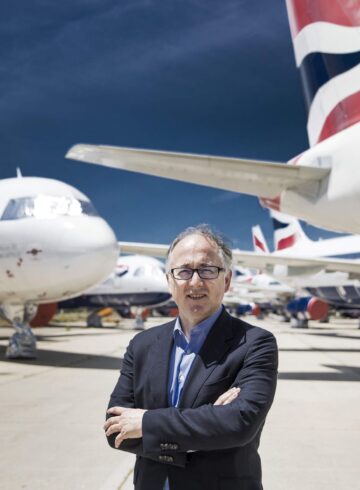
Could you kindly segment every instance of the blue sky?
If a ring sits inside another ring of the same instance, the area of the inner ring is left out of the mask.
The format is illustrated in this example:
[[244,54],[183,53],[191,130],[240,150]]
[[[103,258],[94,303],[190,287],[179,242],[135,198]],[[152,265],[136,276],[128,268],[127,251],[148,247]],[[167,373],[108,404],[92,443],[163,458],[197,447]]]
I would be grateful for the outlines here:
[[[250,227],[259,222],[270,240],[271,228],[267,213],[253,197],[67,160],[63,156],[74,143],[94,143],[271,160],[283,162],[307,148],[306,117],[299,78],[295,66],[284,0],[183,0],[179,1],[141,0],[64,0],[60,2],[45,0],[19,1],[3,4],[0,20],[0,140],[1,157],[0,178],[14,177],[18,165],[26,176],[34,175],[64,180],[88,195],[101,215],[111,224],[119,240],[167,243],[186,226],[206,222],[225,233],[237,248],[251,249]],[[332,234],[306,225],[305,230],[314,238]]]

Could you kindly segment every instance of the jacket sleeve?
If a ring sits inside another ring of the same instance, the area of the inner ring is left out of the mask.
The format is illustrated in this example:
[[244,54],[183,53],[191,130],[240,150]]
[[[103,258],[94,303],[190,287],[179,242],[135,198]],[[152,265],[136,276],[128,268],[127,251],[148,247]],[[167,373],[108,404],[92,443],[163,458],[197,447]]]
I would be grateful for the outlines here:
[[[112,407],[117,406],[132,408],[136,408],[134,403],[133,372],[133,341],[131,340],[125,353],[119,378],[110,398],[108,409]],[[137,438],[135,439],[128,439],[122,442],[119,449],[136,454],[142,454],[142,438]],[[115,439],[118,434],[113,434],[107,437],[108,442],[111,447],[115,448]],[[106,414],[106,419],[110,418],[113,415]]]
[[[116,385],[111,395],[108,407],[109,408],[116,406],[135,408],[142,408],[136,406],[134,394],[134,365],[133,340],[130,342],[124,357],[120,376]],[[165,463],[159,457],[158,450],[154,454],[150,451],[144,452],[143,447],[143,438],[135,438],[133,439],[127,439],[123,441],[118,449],[124,451],[132,453],[138,456],[146,457],[155,461]],[[183,467],[186,465],[186,453],[179,453],[173,458],[171,465]],[[115,439],[118,434],[111,434],[107,439],[110,446],[115,449]],[[106,414],[106,419],[112,416],[107,414]]]
[[170,443],[173,448],[181,452],[192,450],[216,450],[242,446],[250,442],[262,427],[273,400],[275,392],[277,376],[278,355],[275,337],[269,332],[262,330],[260,335],[252,341],[244,360],[243,365],[237,375],[233,385],[242,388],[236,400],[226,406],[203,405],[199,407],[182,409],[174,408],[157,409],[146,412],[143,419],[143,449],[145,453],[149,452],[154,453],[159,452],[164,443]]

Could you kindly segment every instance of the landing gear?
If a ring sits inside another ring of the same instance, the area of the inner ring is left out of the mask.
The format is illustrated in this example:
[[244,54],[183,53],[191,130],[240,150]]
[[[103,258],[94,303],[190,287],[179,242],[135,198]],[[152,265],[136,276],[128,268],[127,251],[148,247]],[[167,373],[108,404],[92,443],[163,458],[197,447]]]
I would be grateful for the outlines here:
[[134,328],[136,330],[144,330],[145,328],[145,324],[141,313],[137,313],[135,317]]
[[292,328],[308,328],[308,319],[304,318],[300,318],[297,316],[292,316],[290,322],[291,329]]
[[2,305],[1,310],[2,315],[13,325],[16,331],[9,340],[9,344],[6,351],[6,358],[11,359],[34,359],[37,357],[36,338],[31,329],[30,324],[31,319],[35,316],[38,307],[32,304],[28,304],[26,305]]
[[133,328],[136,330],[145,330],[145,324],[144,322],[147,316],[148,312],[145,308],[136,306],[137,307],[131,307],[131,311],[135,319]]

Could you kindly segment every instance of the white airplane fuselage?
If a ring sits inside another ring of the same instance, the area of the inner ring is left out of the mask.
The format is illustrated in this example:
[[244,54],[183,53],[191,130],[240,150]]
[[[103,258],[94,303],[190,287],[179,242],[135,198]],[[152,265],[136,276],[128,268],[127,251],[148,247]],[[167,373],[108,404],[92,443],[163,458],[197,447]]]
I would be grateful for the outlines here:
[[79,307],[84,306],[88,307],[105,306],[109,306],[115,308],[118,306],[134,306],[143,307],[160,305],[168,301],[171,297],[166,280],[164,264],[156,258],[140,255],[119,256],[115,270],[101,283],[87,290],[78,298],[61,303],[59,307]]
[[360,215],[357,211],[360,201],[360,173],[359,169],[360,153],[360,122],[317,144],[289,162],[290,164],[296,160],[296,165],[311,167],[330,168],[329,176],[319,183],[304,184],[302,189],[296,191],[286,190],[281,193],[279,199],[279,206],[281,211],[301,218],[317,226],[333,230],[360,234]]
[[96,214],[88,198],[76,189],[64,183],[53,180],[33,177],[0,180],[0,304],[24,304],[29,303],[38,304],[52,302],[75,296],[105,278],[114,267],[118,253],[116,237],[107,223]]

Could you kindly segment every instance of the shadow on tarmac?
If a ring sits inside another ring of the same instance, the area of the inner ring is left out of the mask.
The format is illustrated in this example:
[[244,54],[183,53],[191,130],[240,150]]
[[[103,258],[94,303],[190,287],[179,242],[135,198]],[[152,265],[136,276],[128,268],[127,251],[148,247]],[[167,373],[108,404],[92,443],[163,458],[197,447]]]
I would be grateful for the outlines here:
[[280,372],[277,379],[284,380],[293,380],[316,381],[337,381],[360,382],[360,368],[354,366],[332,365],[321,365],[324,367],[336,370],[336,372]]
[[343,335],[338,333],[334,333],[328,332],[329,333],[323,332],[309,332],[308,335],[313,336],[330,337],[338,339],[345,339],[356,340],[360,340],[360,336],[350,335]]
[[37,354],[37,359],[31,360],[23,359],[9,360],[5,358],[6,346],[0,346],[0,360],[3,362],[31,365],[57,367],[67,367],[85,369],[99,369],[120,370],[122,365],[122,358],[89,354],[74,353],[41,349],[38,349]]
[[[85,369],[97,369],[120,370],[121,368],[123,359],[114,357],[90,354],[72,353],[67,352],[38,349],[38,357],[34,360],[19,359],[15,360],[7,360],[5,357],[6,346],[0,346],[0,361],[5,362],[19,364],[58,367],[67,367]],[[279,380],[294,380],[317,381],[341,381],[356,382],[360,381],[360,368],[355,366],[333,365],[322,365],[326,368],[333,369],[335,372],[280,372],[278,376]]]
[[280,353],[281,352],[329,352],[356,353],[360,352],[360,346],[359,349],[339,348],[323,348],[311,347],[311,346],[307,348],[298,347],[290,348],[279,348]]

